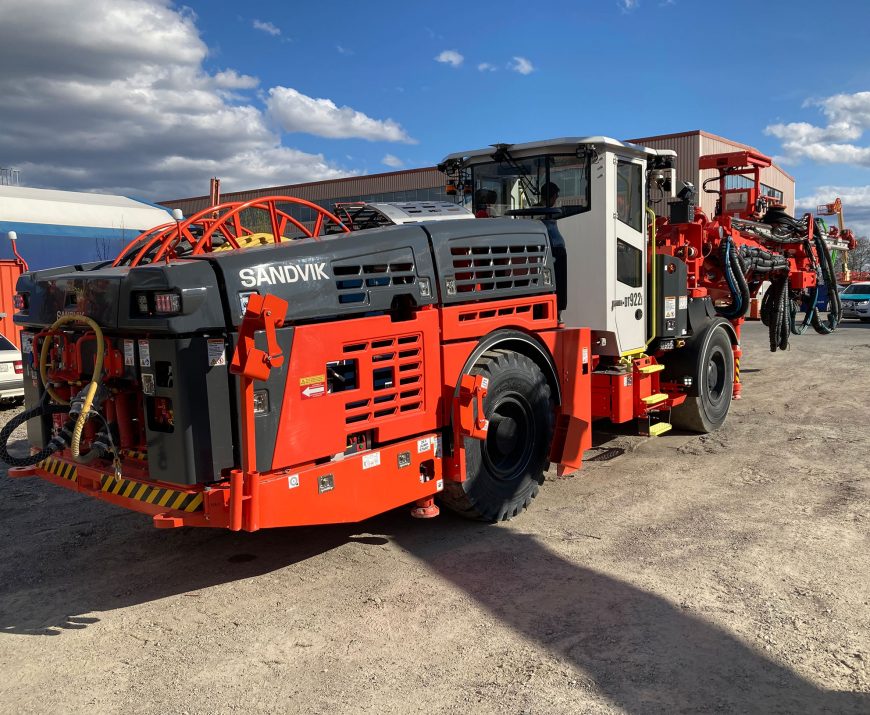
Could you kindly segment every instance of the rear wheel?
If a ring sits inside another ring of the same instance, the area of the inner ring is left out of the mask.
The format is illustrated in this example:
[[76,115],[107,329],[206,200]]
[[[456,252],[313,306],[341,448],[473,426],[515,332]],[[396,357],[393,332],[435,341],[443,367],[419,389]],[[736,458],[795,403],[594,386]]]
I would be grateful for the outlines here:
[[510,519],[528,506],[537,494],[549,464],[549,453],[553,430],[554,407],[546,378],[536,363],[521,354],[505,350],[493,350],[483,354],[471,372],[489,378],[489,384],[483,412],[490,423],[486,440],[465,439],[466,464],[466,479],[463,483],[447,482],[441,498],[446,507],[466,517],[491,522]]
[[734,359],[730,338],[723,327],[715,326],[704,336],[699,349],[696,354],[692,378],[697,394],[688,396],[683,404],[672,410],[672,423],[679,428],[701,433],[708,433],[717,429],[725,422],[730,406],[732,398],[734,374]]

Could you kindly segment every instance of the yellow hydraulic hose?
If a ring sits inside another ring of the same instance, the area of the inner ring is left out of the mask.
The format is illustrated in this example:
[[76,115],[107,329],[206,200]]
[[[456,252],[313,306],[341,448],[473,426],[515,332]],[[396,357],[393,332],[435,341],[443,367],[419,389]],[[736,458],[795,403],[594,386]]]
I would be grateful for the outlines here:
[[[91,328],[95,335],[97,349],[91,381],[88,387],[82,410],[77,419],[74,429],[71,448],[73,457],[78,460],[80,453],[80,445],[81,435],[96,392],[103,365],[105,346],[103,334],[99,325],[92,319],[83,315],[70,314],[62,316],[55,321],[48,330],[53,331],[66,324],[76,322],[85,324]],[[41,346],[39,362],[39,372],[46,390],[51,398],[56,402],[63,405],[70,403],[58,395],[50,385],[47,374],[47,365],[50,339],[45,339]]]

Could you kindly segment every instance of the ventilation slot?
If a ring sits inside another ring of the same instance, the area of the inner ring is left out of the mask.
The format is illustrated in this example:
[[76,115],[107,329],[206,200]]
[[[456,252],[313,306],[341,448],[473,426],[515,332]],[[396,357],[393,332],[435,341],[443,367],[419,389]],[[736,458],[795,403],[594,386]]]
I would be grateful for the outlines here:
[[394,286],[404,286],[413,284],[416,280],[414,263],[410,261],[396,261],[387,263],[342,265],[332,265],[340,304],[368,304],[370,294],[379,289],[388,289]]
[[528,288],[542,287],[542,270],[545,258],[545,246],[541,244],[518,244],[510,245],[454,246],[451,250],[457,293],[481,293]]
[[359,364],[361,386],[367,383],[365,374],[369,372],[373,394],[371,399],[345,403],[347,424],[372,423],[380,419],[423,410],[423,366],[422,337],[419,333],[344,345],[344,353],[356,353]]

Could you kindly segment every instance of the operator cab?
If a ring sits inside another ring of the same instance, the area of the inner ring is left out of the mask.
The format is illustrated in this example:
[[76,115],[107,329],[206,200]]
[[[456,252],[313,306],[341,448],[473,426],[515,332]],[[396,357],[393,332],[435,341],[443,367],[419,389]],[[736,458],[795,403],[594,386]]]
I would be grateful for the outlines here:
[[556,282],[562,321],[569,327],[592,327],[596,353],[617,356],[642,352],[647,342],[647,218],[644,211],[647,204],[648,168],[672,165],[675,151],[659,151],[605,137],[565,138],[521,144],[498,144],[481,150],[451,154],[439,166],[465,194],[471,194],[474,214],[479,218],[506,216],[522,219],[542,220],[546,223],[556,264]]

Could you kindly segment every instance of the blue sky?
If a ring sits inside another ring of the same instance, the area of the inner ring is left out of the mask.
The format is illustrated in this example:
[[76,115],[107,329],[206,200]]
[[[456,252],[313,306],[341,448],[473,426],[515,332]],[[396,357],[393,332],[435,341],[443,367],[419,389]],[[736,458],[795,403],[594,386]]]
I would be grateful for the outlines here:
[[0,62],[17,70],[0,79],[0,118],[7,132],[0,140],[0,165],[17,165],[33,185],[134,192],[158,199],[204,193],[209,175],[222,176],[226,190],[435,164],[445,153],[493,144],[568,135],[605,134],[620,138],[702,129],[751,144],[776,157],[797,180],[797,196],[815,200],[835,189],[844,195],[848,212],[870,226],[870,151],[864,129],[870,128],[870,58],[865,39],[870,20],[870,2],[706,2],[687,0],[582,0],[534,5],[527,2],[444,4],[405,2],[308,2],[189,0],[184,6],[167,0],[2,0],[17,7],[0,24]]

